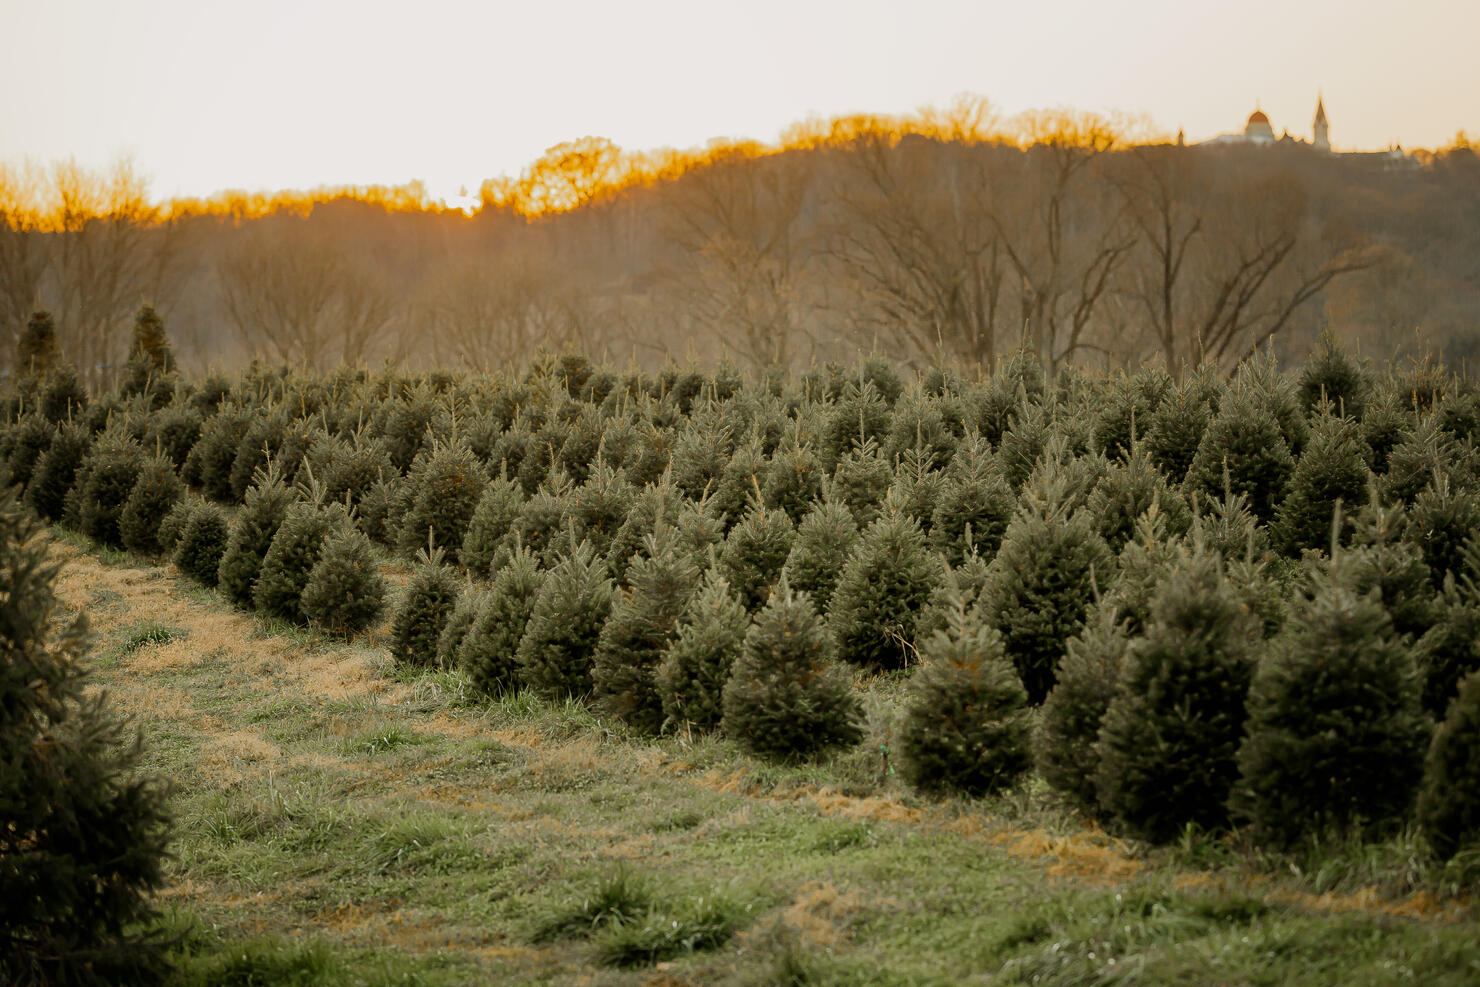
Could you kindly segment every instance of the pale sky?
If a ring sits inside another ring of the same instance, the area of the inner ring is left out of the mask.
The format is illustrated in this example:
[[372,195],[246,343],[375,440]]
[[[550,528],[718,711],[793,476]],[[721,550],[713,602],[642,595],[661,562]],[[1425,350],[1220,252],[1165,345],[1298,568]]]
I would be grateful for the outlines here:
[[516,174],[551,144],[586,135],[604,136],[629,149],[696,146],[716,136],[772,140],[794,120],[852,112],[903,113],[968,91],[986,96],[1002,113],[1058,106],[1145,114],[1169,134],[1185,127],[1189,141],[1239,129],[1257,101],[1279,130],[1308,138],[1318,90],[1324,93],[1333,142],[1339,149],[1445,145],[1460,128],[1480,134],[1480,3],[1475,0],[1133,0],[848,2],[656,0],[504,3],[497,0],[354,0],[0,0],[0,161],[76,159],[98,168],[125,152],[132,155],[158,197],[207,194],[222,188],[270,189],[423,180],[440,197],[499,174]]

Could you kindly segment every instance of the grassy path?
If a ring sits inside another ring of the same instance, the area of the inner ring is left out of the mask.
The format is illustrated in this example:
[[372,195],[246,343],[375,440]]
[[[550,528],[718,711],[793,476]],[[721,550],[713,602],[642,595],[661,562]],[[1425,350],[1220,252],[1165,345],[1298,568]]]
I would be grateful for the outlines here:
[[1021,792],[993,803],[922,804],[902,791],[868,749],[836,763],[779,769],[748,760],[714,739],[637,740],[596,721],[577,705],[555,706],[517,697],[490,706],[471,702],[457,674],[398,675],[375,636],[353,645],[323,641],[240,614],[161,567],[112,564],[58,541],[61,598],[93,621],[101,683],[144,728],[148,766],[176,780],[177,841],[165,899],[189,933],[179,953],[181,983],[1270,983],[1474,983],[1480,980],[1480,926],[1470,902],[1339,882],[1334,889],[1230,866],[1198,869],[1165,853],[1146,856],[1051,809],[1041,792]]

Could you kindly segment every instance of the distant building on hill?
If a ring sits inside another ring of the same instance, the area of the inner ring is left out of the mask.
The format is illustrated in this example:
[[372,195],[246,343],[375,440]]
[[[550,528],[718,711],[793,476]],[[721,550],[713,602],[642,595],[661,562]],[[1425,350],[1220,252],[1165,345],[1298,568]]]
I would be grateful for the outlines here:
[[1395,144],[1383,151],[1338,152],[1332,150],[1329,133],[1329,124],[1322,97],[1319,95],[1313,123],[1312,139],[1308,141],[1292,136],[1287,129],[1277,138],[1269,117],[1257,106],[1248,118],[1242,132],[1222,134],[1194,146],[1201,147],[1268,146],[1291,146],[1308,147],[1313,151],[1391,170],[1415,169],[1422,166],[1418,160],[1404,152],[1400,145]]

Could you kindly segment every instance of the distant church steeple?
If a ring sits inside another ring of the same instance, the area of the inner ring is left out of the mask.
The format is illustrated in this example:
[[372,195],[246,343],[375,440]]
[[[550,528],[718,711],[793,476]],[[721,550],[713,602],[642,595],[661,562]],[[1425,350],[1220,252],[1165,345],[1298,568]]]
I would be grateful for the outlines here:
[[1313,147],[1317,150],[1330,153],[1331,149],[1329,138],[1329,127],[1322,96],[1318,93],[1318,103],[1313,125]]

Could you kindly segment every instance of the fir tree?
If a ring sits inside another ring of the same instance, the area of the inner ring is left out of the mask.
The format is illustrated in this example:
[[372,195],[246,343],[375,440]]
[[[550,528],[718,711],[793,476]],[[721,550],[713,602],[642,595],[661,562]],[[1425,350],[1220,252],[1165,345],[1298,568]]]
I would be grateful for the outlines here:
[[1260,663],[1249,694],[1246,736],[1237,756],[1241,775],[1233,804],[1253,823],[1255,838],[1268,845],[1287,846],[1332,829],[1371,834],[1401,820],[1410,807],[1431,727],[1421,713],[1418,674],[1408,648],[1394,637],[1388,616],[1375,598],[1359,597],[1343,585],[1329,582],[1317,588],[1313,599],[1298,601],[1273,653]]
[[66,517],[78,530],[104,545],[118,547],[122,545],[119,519],[146,460],[143,451],[134,439],[119,429],[111,429],[96,441],[80,467],[65,509]]
[[74,484],[78,471],[91,449],[92,436],[88,429],[77,423],[70,422],[60,426],[47,449],[36,462],[24,495],[25,502],[44,520],[54,522],[61,520],[68,492]]
[[1304,549],[1332,549],[1333,516],[1339,503],[1342,507],[1344,522],[1338,532],[1339,542],[1346,545],[1352,532],[1350,518],[1367,499],[1370,450],[1364,446],[1356,420],[1326,414],[1319,418],[1294,471],[1286,498],[1280,507],[1274,527],[1277,541],[1287,555],[1296,556]]
[[762,501],[775,509],[783,511],[794,521],[802,518],[822,493],[824,473],[820,461],[808,445],[795,443],[776,451],[765,468],[761,489]]
[[283,483],[274,465],[270,465],[265,473],[259,475],[257,484],[246,492],[244,504],[234,519],[226,547],[219,561],[218,579],[220,591],[233,603],[242,607],[253,606],[256,584],[265,558],[295,496]]
[[1384,500],[1390,503],[1412,504],[1419,494],[1430,486],[1438,475],[1450,473],[1455,454],[1455,445],[1452,439],[1445,435],[1431,417],[1405,434],[1390,451],[1386,470],[1379,482],[1379,490]]
[[845,562],[858,542],[859,531],[852,515],[840,501],[829,498],[814,505],[811,511],[802,519],[784,566],[784,571],[789,583],[795,590],[807,593],[824,612],[829,605],[833,590]]
[[560,559],[544,578],[517,653],[522,681],[539,695],[556,700],[587,695],[591,688],[591,666],[600,635],[611,609],[613,588],[605,567],[588,543],[583,543],[570,554]]
[[14,364],[18,374],[24,379],[38,380],[61,360],[54,320],[50,312],[38,309],[30,317],[25,328],[17,339]]
[[722,728],[726,736],[751,753],[771,759],[797,760],[831,748],[855,744],[862,738],[861,709],[848,678],[835,661],[831,639],[806,594],[794,593],[783,580],[748,630],[740,657],[736,661],[722,695],[723,714]]
[[449,669],[459,667],[458,657],[464,641],[471,630],[477,614],[484,602],[484,593],[469,586],[459,593],[456,603],[437,640],[435,664],[438,668]]
[[736,594],[753,613],[764,604],[790,553],[795,537],[795,528],[785,513],[755,505],[729,534],[718,560],[719,568]]
[[991,794],[1014,784],[1030,765],[1031,716],[1022,685],[1003,652],[999,634],[968,612],[961,599],[955,600],[949,630],[937,632],[921,649],[922,666],[910,680],[908,701],[897,732],[902,774],[913,787],[932,794],[962,794],[975,797]]
[[27,414],[11,427],[6,438],[7,451],[6,460],[8,482],[24,489],[29,485],[36,466],[48,449],[56,433],[55,426],[41,415]]
[[133,337],[121,384],[122,393],[129,396],[146,395],[156,409],[169,403],[173,391],[176,362],[162,319],[151,305],[146,304],[141,307],[135,318]]
[[42,416],[52,423],[60,423],[82,415],[89,403],[87,391],[75,368],[67,363],[59,363],[51,368],[40,380],[38,391],[38,408]]
[[168,406],[150,415],[145,440],[145,448],[158,448],[179,469],[183,469],[191,448],[199,439],[203,423],[203,419],[198,411],[188,403],[180,402]]
[[876,444],[870,441],[844,455],[839,461],[833,473],[830,495],[848,507],[860,529],[865,528],[876,519],[893,479],[893,470],[890,464],[881,454]]
[[464,443],[456,442],[434,447],[429,455],[419,461],[411,476],[412,500],[401,522],[400,543],[402,551],[408,554],[429,541],[446,552],[450,562],[456,563],[467,529],[487,482],[480,463]]
[[287,508],[263,558],[252,591],[253,605],[262,614],[296,624],[302,624],[305,618],[301,603],[302,593],[323,549],[323,542],[331,527],[330,513],[316,503],[298,501]]
[[1368,377],[1362,367],[1341,349],[1330,329],[1326,328],[1320,333],[1316,349],[1307,359],[1301,371],[1299,383],[1299,401],[1308,413],[1314,413],[1326,402],[1340,415],[1357,421],[1362,419],[1370,389]]
[[507,551],[505,545],[519,518],[524,499],[522,488],[518,484],[501,475],[485,487],[468,525],[460,551],[460,560],[472,573],[488,576],[500,569]]
[[1383,391],[1368,402],[1361,418],[1361,428],[1363,440],[1371,451],[1369,466],[1375,474],[1382,475],[1387,472],[1392,451],[1410,433],[1414,420],[1389,392]]
[[182,472],[182,478],[189,484],[197,486],[206,496],[223,504],[232,503],[231,472],[245,434],[253,420],[253,415],[242,408],[225,405],[219,412],[206,421],[202,427],[200,438],[192,448]]
[[599,554],[606,554],[631,511],[636,492],[622,471],[615,470],[599,457],[590,470],[584,483],[570,492],[566,505],[566,513],[577,538],[588,539]]
[[1262,521],[1271,520],[1285,495],[1294,466],[1294,459],[1281,431],[1279,422],[1253,391],[1246,388],[1235,390],[1224,399],[1217,414],[1202,437],[1186,480],[1190,489],[1196,491],[1205,503],[1216,502],[1228,492],[1247,495],[1250,510]]
[[970,436],[962,443],[937,501],[931,522],[930,539],[932,546],[944,555],[950,565],[959,565],[974,552],[989,561],[996,553],[1015,509],[1016,499],[1011,489],[994,468],[990,452],[984,440],[977,436]]
[[889,405],[871,382],[864,382],[861,387],[853,382],[848,384],[827,419],[821,444],[821,452],[824,465],[834,468],[846,454],[865,445],[871,441],[881,447],[886,440],[891,420]]
[[384,611],[385,586],[374,559],[371,543],[364,534],[346,521],[337,525],[324,542],[323,549],[309,574],[300,598],[301,609],[309,624],[336,636],[351,637],[372,627]]
[[1433,623],[1417,640],[1415,651],[1422,683],[1422,705],[1426,713],[1436,721],[1443,719],[1463,680],[1480,667],[1480,603],[1470,583],[1470,592],[1461,592],[1452,579],[1446,581],[1445,591],[1437,598],[1432,609]]
[[877,669],[905,668],[913,662],[921,614],[944,578],[944,567],[938,555],[931,552],[917,522],[897,511],[879,518],[865,531],[844,564],[826,613],[840,656],[849,663]]
[[1434,484],[1426,488],[1416,497],[1408,513],[1409,525],[1406,536],[1418,546],[1429,569],[1431,582],[1437,590],[1442,588],[1445,577],[1452,574],[1458,577],[1463,571],[1464,544],[1480,527],[1480,500],[1471,481],[1453,484],[1446,475],[1436,475]]
[[6,492],[0,496],[0,634],[6,659],[0,666],[0,854],[0,979],[8,983],[103,984],[159,982],[167,973],[160,939],[141,931],[158,915],[152,895],[164,882],[163,864],[170,834],[165,784],[140,774],[141,746],[101,692],[94,690],[86,656],[89,639],[84,616],[68,620],[53,588],[58,573],[36,528]]
[[458,660],[478,692],[488,696],[494,696],[518,686],[520,669],[516,655],[535,605],[544,577],[536,557],[524,546],[515,545],[507,563],[497,574],[488,593],[483,596],[473,622],[459,649]]
[[1117,690],[1130,640],[1113,607],[1103,604],[1097,607],[1082,631],[1068,642],[1066,654],[1059,667],[1057,683],[1044,702],[1034,738],[1034,759],[1039,772],[1048,785],[1084,811],[1093,811],[1099,806],[1095,781],[1099,768],[1098,735],[1106,713]]
[[218,582],[219,561],[227,543],[229,530],[225,515],[217,505],[209,502],[201,502],[194,505],[187,518],[173,552],[173,561],[181,572],[205,586],[212,587]]
[[1440,859],[1447,860],[1461,851],[1480,848],[1480,672],[1466,678],[1433,738],[1427,753],[1417,809],[1418,822],[1430,845]]
[[676,627],[674,637],[654,675],[667,726],[685,725],[702,733],[719,727],[723,715],[723,690],[743,646],[751,620],[744,607],[730,590],[727,581],[712,567],[706,574],[701,588],[690,600]]
[[161,551],[172,558],[183,531],[198,503],[187,495],[176,502],[160,523],[158,537],[161,547]]
[[145,462],[119,516],[120,535],[123,546],[130,551],[147,556],[158,555],[163,549],[158,537],[159,525],[176,503],[184,497],[184,487],[171,463],[158,456]]
[[610,615],[601,632],[592,667],[593,696],[598,710],[623,721],[642,733],[657,734],[664,723],[663,703],[655,675],[675,635],[677,622],[695,588],[700,573],[688,554],[678,549],[673,531],[665,527],[647,539],[645,554],[630,566],[627,575],[628,588],[617,593]]
[[1186,534],[1191,524],[1191,511],[1180,492],[1169,486],[1153,464],[1144,444],[1136,443],[1125,451],[1122,458],[1110,464],[1105,475],[1097,482],[1086,500],[1086,509],[1097,522],[1097,529],[1111,550],[1117,552],[1133,537],[1138,520],[1155,504],[1170,538]]
[[1174,568],[1157,592],[1145,637],[1133,642],[1126,655],[1117,691],[1106,711],[1097,743],[1100,759],[1096,774],[1097,802],[1127,831],[1154,842],[1167,842],[1190,824],[1213,830],[1226,825],[1228,795],[1239,774],[1236,759],[1245,719],[1245,699],[1255,664],[1251,648],[1260,631],[1228,585],[1217,556],[1196,553]]
[[392,617],[390,651],[393,659],[403,664],[425,667],[436,667],[439,639],[457,604],[459,592],[453,572],[445,563],[440,548],[418,552],[416,571],[398,602]]

